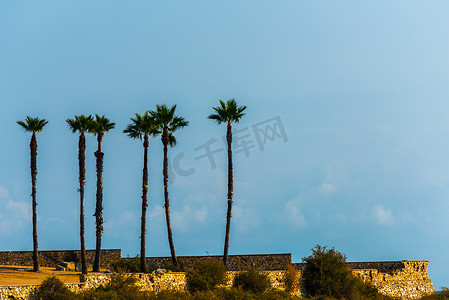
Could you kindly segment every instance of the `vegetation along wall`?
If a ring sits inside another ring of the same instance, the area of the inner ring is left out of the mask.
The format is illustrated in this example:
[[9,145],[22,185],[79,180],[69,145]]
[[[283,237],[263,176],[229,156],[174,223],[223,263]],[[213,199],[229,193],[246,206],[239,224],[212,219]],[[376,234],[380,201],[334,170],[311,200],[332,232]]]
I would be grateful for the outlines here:
[[[354,263],[349,263],[350,267],[354,267],[353,272],[364,280],[370,282],[378,288],[381,293],[403,299],[416,299],[426,294],[434,292],[432,284],[427,274],[428,261],[401,261],[399,262]],[[139,279],[138,283],[142,289],[157,292],[167,289],[183,290],[186,289],[186,284],[185,273],[181,272],[170,272],[159,274],[133,274]],[[83,283],[79,284],[69,284],[68,287],[73,291],[77,292],[83,289],[93,288],[106,283],[110,280],[112,274],[90,274],[82,276]],[[26,299],[29,292],[36,286],[22,286],[18,287],[0,287],[0,299]],[[284,287],[284,277],[285,271],[280,270],[276,271],[264,271],[270,279],[273,287],[283,289]],[[228,286],[231,286],[236,272],[231,270],[228,274]],[[295,264],[300,275],[303,264]],[[299,289],[296,294],[302,295],[303,291]]]

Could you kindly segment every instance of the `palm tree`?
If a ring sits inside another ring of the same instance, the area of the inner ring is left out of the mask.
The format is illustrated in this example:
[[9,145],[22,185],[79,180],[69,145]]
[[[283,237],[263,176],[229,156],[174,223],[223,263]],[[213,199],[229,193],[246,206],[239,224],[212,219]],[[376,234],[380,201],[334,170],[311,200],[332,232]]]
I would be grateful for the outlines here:
[[238,106],[235,99],[231,99],[226,102],[219,100],[221,106],[213,107],[216,113],[209,115],[209,119],[215,120],[218,124],[225,123],[227,124],[227,132],[226,137],[228,149],[228,183],[227,202],[228,206],[227,209],[226,228],[224,248],[224,252],[223,261],[226,266],[228,259],[229,239],[230,229],[231,213],[233,198],[233,174],[232,151],[232,123],[238,123],[241,118],[246,114],[242,112],[248,107],[244,106]]
[[85,238],[84,215],[84,197],[85,175],[85,154],[86,146],[85,133],[89,131],[92,125],[93,119],[91,115],[87,116],[83,115],[75,115],[74,119],[67,119],[66,121],[72,133],[79,133],[78,152],[79,176],[80,209],[80,232],[81,254],[81,262],[82,274],[87,274],[87,267],[85,255]]
[[98,148],[95,153],[96,161],[97,187],[96,194],[96,207],[94,215],[96,219],[96,247],[95,258],[93,268],[93,272],[100,272],[100,261],[101,241],[101,237],[103,230],[103,186],[102,182],[103,162],[103,158],[104,154],[101,150],[101,145],[104,134],[115,127],[115,123],[110,122],[110,120],[104,116],[100,116],[97,114],[91,125],[89,132],[94,134],[97,138]]
[[147,111],[144,115],[135,114],[136,118],[131,118],[132,123],[128,125],[124,131],[130,138],[137,139],[143,139],[144,155],[144,162],[142,180],[142,204],[141,227],[141,250],[140,255],[141,271],[145,273],[146,271],[146,264],[145,260],[146,256],[145,251],[146,219],[147,199],[148,187],[148,158],[149,136],[155,136],[160,133],[157,129],[156,125],[153,118],[152,118]]
[[174,247],[172,233],[170,219],[169,205],[168,188],[168,168],[167,149],[169,145],[171,147],[176,145],[176,140],[174,136],[174,132],[188,125],[189,122],[183,118],[175,115],[176,105],[174,105],[169,109],[166,104],[161,105],[156,105],[156,111],[150,111],[150,113],[155,119],[158,128],[161,133],[161,138],[163,145],[164,160],[163,161],[163,181],[164,187],[165,209],[168,236],[169,244],[173,263],[176,267],[178,264]]
[[36,195],[37,171],[37,144],[36,133],[40,133],[48,122],[44,119],[34,118],[28,117],[23,121],[17,121],[18,124],[23,127],[26,132],[32,132],[32,135],[30,145],[30,152],[31,160],[30,167],[31,171],[32,191],[32,208],[33,238],[33,269],[35,272],[39,272],[38,249],[37,228]]

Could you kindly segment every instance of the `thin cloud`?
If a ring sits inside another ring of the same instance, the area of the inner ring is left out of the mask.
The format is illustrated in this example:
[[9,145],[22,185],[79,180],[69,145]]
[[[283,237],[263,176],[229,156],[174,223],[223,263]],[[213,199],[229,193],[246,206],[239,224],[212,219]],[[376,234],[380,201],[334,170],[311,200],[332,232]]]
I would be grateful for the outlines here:
[[394,221],[391,209],[385,209],[382,205],[378,205],[373,208],[372,215],[373,216],[376,223],[380,225],[393,225]]
[[164,213],[164,209],[159,205],[155,205],[155,206],[150,208],[148,215],[149,218],[151,219],[156,218],[160,216]]
[[0,199],[8,199],[9,197],[9,191],[5,188],[1,186],[0,187]]
[[249,209],[238,205],[234,205],[232,209],[233,218],[234,220],[232,221],[236,229],[241,232],[246,232],[250,231],[254,229],[257,229],[260,224],[260,220],[259,216],[255,211],[254,209]]
[[329,183],[322,183],[319,188],[320,190],[324,192],[329,193],[333,192],[336,188],[335,186]]
[[10,199],[9,195],[9,191],[5,188],[0,186],[0,211],[2,212],[0,215],[0,233],[6,235],[11,235],[16,233],[27,224],[31,222],[31,206],[29,202],[17,202]]
[[289,223],[293,224],[297,229],[301,229],[306,227],[307,224],[304,216],[301,211],[299,201],[294,199],[287,202],[284,209],[284,214]]
[[185,231],[189,231],[191,225],[195,225],[195,223],[200,224],[204,223],[207,218],[208,212],[206,207],[202,206],[200,209],[196,210],[191,209],[189,205],[185,205],[181,211],[174,211],[172,214],[173,223],[173,227],[178,230]]

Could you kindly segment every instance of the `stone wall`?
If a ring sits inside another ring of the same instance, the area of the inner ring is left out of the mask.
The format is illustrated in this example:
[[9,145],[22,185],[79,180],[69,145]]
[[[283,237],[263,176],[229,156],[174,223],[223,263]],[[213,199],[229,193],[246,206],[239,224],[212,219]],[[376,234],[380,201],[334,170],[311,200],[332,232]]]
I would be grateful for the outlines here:
[[[39,251],[39,260],[40,266],[47,267],[55,267],[59,262],[65,261],[80,262],[80,250],[56,250],[54,251]],[[32,256],[33,252],[31,251],[0,251],[0,265],[13,265],[32,266],[33,264]],[[101,250],[100,263],[101,267],[109,268],[110,264],[115,261],[121,259],[121,249],[107,249],[105,250]],[[95,256],[95,250],[86,250],[86,261],[88,266],[92,267]]]
[[[404,299],[416,299],[426,294],[429,294],[434,292],[433,286],[427,273],[428,261],[403,261],[399,262],[385,263],[383,266],[381,263],[377,263],[379,268],[363,269],[353,269],[353,273],[360,277],[365,281],[370,282],[377,287],[380,293]],[[360,267],[365,266],[376,266],[373,264],[368,264],[358,263]],[[394,265],[398,265],[403,267],[393,268]]]
[[[393,262],[354,262],[348,263],[354,274],[358,276],[364,281],[372,283],[383,294],[406,299],[416,299],[426,294],[434,292],[432,284],[427,274],[428,261],[395,261]],[[229,264],[232,271],[228,272],[228,286],[231,286],[237,270],[242,270],[250,266],[255,266],[262,270],[271,270],[266,271],[274,287],[282,289],[284,285],[283,280],[285,267],[291,263],[291,254],[271,254],[269,255],[229,255]],[[148,274],[135,274],[142,289],[158,292],[165,289],[186,289],[185,273],[178,272],[170,273],[160,275]],[[79,251],[41,251],[40,254],[42,266],[53,266],[62,260],[79,261]],[[0,252],[0,264],[32,265],[31,251],[23,252]],[[83,289],[96,287],[102,284],[106,284],[110,279],[111,274],[89,274],[81,278],[84,283],[69,286],[74,292]],[[0,287],[0,300],[9,299],[8,295],[26,295],[35,287],[31,286],[22,286],[18,287]],[[222,256],[184,256],[179,258],[186,269],[190,269],[198,262],[209,260],[221,260]],[[121,250],[102,250],[102,266],[107,266],[115,260],[128,258],[120,258]],[[147,259],[147,264],[154,268],[159,267],[171,262],[171,257],[156,257]],[[298,263],[294,264],[300,275],[306,264]],[[88,250],[88,262],[92,263],[94,256],[94,250]],[[303,291],[299,290],[297,294],[301,295]],[[17,299],[26,299],[26,297],[21,298],[16,296]]]
[[[156,275],[157,274],[135,274],[131,275],[138,279],[137,284],[142,290],[159,292],[163,290],[169,290],[186,291],[187,289],[185,272],[168,272],[168,273]],[[105,285],[110,281],[112,274],[88,274],[83,277],[85,288],[95,288],[101,285]],[[266,274],[270,280],[272,287],[279,289],[285,289],[284,278],[285,271],[261,271]],[[238,271],[227,271],[227,282],[225,287],[232,287],[235,276],[240,272]]]
[[[434,292],[432,284],[427,274],[428,261],[404,261],[400,262],[386,262],[384,269],[382,269],[382,262],[377,265],[381,270],[389,270],[391,265],[404,266],[389,273],[381,272],[377,269],[353,269],[353,273],[358,276],[363,280],[371,283],[378,288],[379,292],[383,294],[404,299],[417,299],[423,296]],[[145,290],[158,292],[165,289],[186,290],[186,284],[185,273],[179,272],[160,274],[134,274],[139,279],[138,283],[142,290]],[[285,271],[280,270],[276,271],[262,271],[269,277],[272,287],[279,289],[285,289],[284,279]],[[111,275],[104,274],[102,275],[89,274],[84,278],[86,287],[91,288],[109,282]],[[231,287],[233,283],[234,278],[238,271],[227,271],[228,278],[227,287]],[[305,296],[304,290],[300,289],[295,293],[299,296]],[[301,281],[302,271],[298,271],[299,275],[299,281]],[[365,266],[360,263],[359,267]]]
[[[16,286],[4,287],[0,286],[0,300],[11,300],[9,299],[25,300],[29,299],[29,295],[39,286],[33,285],[25,285],[21,286]],[[79,284],[65,284],[69,289],[70,290],[77,293],[81,291],[84,287],[84,286],[83,282]]]
[[[434,292],[433,286],[427,272],[428,261],[391,261],[389,262],[347,262],[348,267],[352,269],[353,273],[366,282],[370,282],[383,294],[404,299],[417,299],[424,295]],[[301,273],[305,267],[305,263],[296,263],[292,265]]]
[[[287,265],[291,264],[291,256],[290,252],[285,254],[268,254],[246,255],[229,255],[228,260],[228,269],[232,271],[246,270],[249,266],[257,266],[259,270],[285,270]],[[209,256],[178,256],[178,261],[181,263],[185,270],[191,270],[197,263],[209,260],[213,260],[222,261],[223,257],[216,255]],[[153,269],[162,267],[166,264],[170,264],[172,261],[171,257],[147,257],[146,262],[149,267]]]
[[[403,299],[416,299],[426,294],[434,292],[431,282],[427,274],[428,261],[404,261],[397,263],[402,263],[403,268],[387,273],[381,272],[377,269],[353,269],[353,273],[366,281],[370,282],[378,288],[381,293]],[[176,290],[186,290],[186,280],[185,273],[181,272],[170,272],[163,274],[131,274],[138,279],[138,284],[142,290],[153,291],[158,292],[169,289]],[[77,284],[66,284],[70,289],[75,292],[96,287],[107,284],[111,278],[112,274],[92,274],[80,275],[83,283]],[[37,286],[17,286],[15,287],[0,287],[0,300],[7,299],[27,299],[29,294]],[[279,289],[284,289],[284,279],[285,271],[280,270],[276,271],[264,271],[268,276],[273,287]],[[232,286],[233,280],[238,271],[229,271],[227,286]],[[296,292],[300,296],[304,296],[303,292],[301,289]],[[300,281],[302,271],[298,271]]]
[[[245,255],[230,255],[228,259],[228,266],[229,270],[244,270],[251,266],[256,266],[261,270],[285,270],[286,266],[291,263],[291,253],[285,254],[267,254]],[[55,250],[53,251],[39,251],[39,261],[41,266],[46,267],[53,267],[62,261],[67,261],[80,262],[80,250]],[[0,251],[0,265],[16,265],[33,266],[32,255],[32,251]],[[178,259],[187,271],[192,269],[197,263],[208,260],[222,260],[222,256],[215,255],[209,256],[179,256]],[[120,259],[124,260],[132,258],[121,258],[121,249],[107,249],[101,251],[101,258],[100,265],[108,269],[112,263]],[[147,257],[146,262],[149,267],[153,269],[158,268],[171,263],[171,257]],[[92,267],[95,255],[95,250],[86,250],[86,259],[88,266]]]
[[[181,272],[171,272],[159,275],[151,274],[134,274],[130,275],[137,278],[137,285],[140,286],[141,290],[159,292],[163,290],[174,290],[183,291],[187,290],[185,273]],[[80,275],[84,282],[79,284],[65,284],[72,291],[77,293],[85,289],[90,289],[95,288],[101,285],[106,285],[110,280],[113,274],[89,274],[85,275]],[[12,299],[23,300],[28,299],[31,292],[39,286],[34,285],[29,285],[25,286],[0,287],[0,300]],[[264,271],[268,276],[274,288],[282,289],[284,288],[283,279],[285,271]],[[228,278],[227,287],[232,287],[234,276],[239,272],[231,271],[228,274]]]

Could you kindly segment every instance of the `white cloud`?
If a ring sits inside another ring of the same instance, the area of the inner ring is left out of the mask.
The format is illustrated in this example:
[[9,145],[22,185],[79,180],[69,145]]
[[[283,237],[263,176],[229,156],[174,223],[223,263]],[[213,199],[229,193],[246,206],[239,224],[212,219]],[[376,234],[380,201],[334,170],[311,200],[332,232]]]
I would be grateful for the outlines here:
[[260,219],[258,214],[256,213],[254,209],[249,209],[241,206],[235,205],[232,208],[232,217],[234,220],[230,222],[234,222],[236,229],[242,232],[247,232],[258,227],[260,223]]
[[193,225],[196,223],[204,223],[207,217],[208,212],[206,206],[202,206],[199,210],[192,210],[189,205],[185,205],[181,211],[172,211],[172,221],[173,227],[179,230],[184,231],[188,231],[191,225]]
[[345,222],[348,221],[348,217],[343,213],[337,213],[336,216],[336,220],[341,222]]
[[164,213],[164,211],[163,207],[159,205],[155,205],[154,207],[150,208],[148,215],[149,218],[151,219],[156,218],[160,216]]
[[340,161],[336,161],[331,164],[326,165],[326,181],[331,182],[339,182],[343,180],[347,177],[347,172],[346,167],[344,163]]
[[195,218],[198,222],[203,223],[205,220],[207,216],[207,209],[204,205],[200,210],[196,211],[194,215],[195,215]]
[[30,220],[31,218],[31,207],[30,203],[26,202],[16,202],[9,199],[7,203],[6,208],[14,215],[18,216],[20,219],[25,220]]
[[29,202],[17,202],[10,199],[9,193],[7,189],[0,186],[0,234],[5,235],[10,235],[14,234],[23,228],[24,225],[31,222],[31,206]]
[[330,164],[324,165],[325,173],[323,183],[318,187],[319,191],[324,193],[328,195],[335,191],[338,187],[345,179],[347,177],[347,173],[345,165],[341,161],[337,161]]
[[1,186],[0,187],[0,199],[8,199],[9,197],[9,191],[5,188]]
[[394,224],[394,220],[392,214],[392,210],[390,209],[385,209],[382,205],[378,205],[373,208],[372,214],[374,218],[375,222],[381,225],[392,225]]
[[138,218],[136,214],[132,212],[128,211],[124,211],[120,216],[120,220],[122,223],[126,223],[131,222],[137,219]]
[[319,189],[324,192],[328,193],[332,192],[336,189],[335,185],[333,185],[329,183],[324,183],[320,185]]
[[299,229],[306,227],[307,224],[305,220],[304,216],[301,212],[300,205],[298,200],[292,199],[286,203],[284,210],[284,215],[289,222]]

